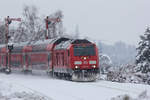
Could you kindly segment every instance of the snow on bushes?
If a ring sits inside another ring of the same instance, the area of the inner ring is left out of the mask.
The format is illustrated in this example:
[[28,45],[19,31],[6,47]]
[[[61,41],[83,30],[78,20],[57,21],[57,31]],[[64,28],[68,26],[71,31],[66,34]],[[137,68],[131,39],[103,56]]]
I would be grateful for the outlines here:
[[108,81],[112,81],[124,83],[136,83],[149,84],[150,86],[150,73],[146,73],[136,72],[135,67],[137,66],[128,64],[126,65],[124,65],[120,67],[114,68],[109,69],[109,72],[107,74],[107,79]]
[[107,80],[111,81],[120,82],[136,83],[141,83],[142,82],[142,78],[141,78],[136,75],[135,76],[135,72],[134,67],[136,66],[128,64],[127,65],[123,65],[123,66],[111,69],[107,74]]
[[150,95],[147,95],[147,91],[145,91],[141,93],[138,97],[134,98],[132,98],[131,96],[124,94],[126,95],[122,95],[115,97],[114,97],[110,100],[150,100]]
[[52,100],[52,99],[45,96],[37,92],[33,91],[29,89],[27,89],[21,86],[20,87],[13,84],[10,84],[0,81],[0,100]]

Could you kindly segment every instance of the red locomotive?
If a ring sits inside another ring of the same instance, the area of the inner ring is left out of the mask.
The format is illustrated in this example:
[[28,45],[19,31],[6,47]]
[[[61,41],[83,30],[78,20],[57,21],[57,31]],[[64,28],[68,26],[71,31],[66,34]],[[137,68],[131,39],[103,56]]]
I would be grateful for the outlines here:
[[99,74],[99,63],[98,50],[95,44],[85,39],[73,39],[65,38],[61,37],[63,38],[51,39],[42,41],[38,41],[34,43],[29,44],[26,42],[13,44],[13,46],[9,52],[8,51],[5,45],[1,45],[0,48],[0,66],[1,70],[6,71],[4,72],[10,73],[12,69],[13,70],[17,69],[21,70],[25,72],[36,70],[44,70],[51,74],[51,75],[59,77],[64,77],[70,80],[81,81],[91,81],[96,80],[96,79]]

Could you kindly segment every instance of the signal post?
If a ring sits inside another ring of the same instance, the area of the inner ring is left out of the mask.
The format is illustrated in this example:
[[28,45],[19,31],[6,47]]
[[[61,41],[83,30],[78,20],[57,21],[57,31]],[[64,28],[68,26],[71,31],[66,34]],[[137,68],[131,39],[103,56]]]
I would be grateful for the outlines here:
[[9,25],[13,22],[11,21],[16,21],[21,22],[21,18],[10,18],[8,15],[6,19],[5,17],[5,37],[6,41],[5,39],[6,49],[6,53],[7,51],[6,55],[7,53],[6,58],[6,67],[5,71],[8,75],[11,71],[11,52],[13,48],[13,44],[9,44],[9,39],[12,37],[8,35],[9,33]]
[[46,26],[46,30],[45,39],[48,39],[49,30],[48,29],[49,25],[53,23],[60,22],[61,21],[60,18],[50,18],[47,16],[45,20]]
[[[45,20],[46,26],[46,30],[45,37],[46,41],[49,37],[48,36],[49,32],[49,28],[48,30],[50,24],[56,23],[61,21],[59,17],[57,18],[50,18],[47,16]],[[52,76],[54,76],[53,65],[52,63],[52,74],[51,72]],[[53,56],[52,54],[52,58],[53,60]],[[49,65],[48,67],[50,67]],[[48,71],[48,73],[49,73],[49,72]]]

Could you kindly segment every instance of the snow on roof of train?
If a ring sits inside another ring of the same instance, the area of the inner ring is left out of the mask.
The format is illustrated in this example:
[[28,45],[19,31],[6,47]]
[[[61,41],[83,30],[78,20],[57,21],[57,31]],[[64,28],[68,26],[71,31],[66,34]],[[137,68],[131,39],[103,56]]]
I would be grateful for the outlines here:
[[[25,42],[14,43],[10,43],[13,44],[14,47],[20,47],[27,46],[38,45],[42,45],[46,44],[44,45],[51,44],[58,44],[62,42],[63,41],[67,41],[71,39],[63,37],[59,37],[57,38],[45,40],[33,41],[32,40],[29,44],[29,41]],[[5,47],[5,44],[2,44],[1,46],[0,44],[0,48]]]
[[85,39],[74,39],[72,42],[72,44],[76,44],[87,43],[91,43],[89,40]]
[[20,42],[18,43],[13,43],[14,48],[15,47],[24,46],[28,44],[28,42]]
[[42,40],[37,41],[33,41],[29,43],[29,41],[25,42],[15,43],[12,44],[16,47],[23,46],[39,45],[46,44],[50,44],[54,43],[61,38],[53,38],[55,39]]
[[69,41],[62,41],[60,44],[56,45],[55,49],[57,50],[60,49],[67,49],[72,42],[72,40],[67,40]]
[[69,38],[61,37],[52,39],[44,40],[40,40],[35,42],[31,42],[30,45],[34,45],[43,44],[56,44],[54,43],[58,44],[62,42],[60,41],[64,41],[69,40]]
[[71,40],[63,41],[57,45],[56,45],[55,49],[57,50],[58,49],[67,49],[68,48],[70,44],[74,44],[87,43],[91,43],[91,42],[85,39],[69,39]]
[[5,47],[7,45],[1,44],[0,47],[1,48]]
[[49,44],[53,43],[56,39],[47,39],[49,40],[44,40],[34,41],[27,45],[36,45]]

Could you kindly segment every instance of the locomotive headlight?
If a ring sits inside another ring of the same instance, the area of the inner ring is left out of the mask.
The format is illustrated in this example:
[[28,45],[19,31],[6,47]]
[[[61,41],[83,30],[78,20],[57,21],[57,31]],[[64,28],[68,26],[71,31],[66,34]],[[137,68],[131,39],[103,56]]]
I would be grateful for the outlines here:
[[90,59],[89,64],[96,64],[96,61],[95,60],[91,60]]
[[75,69],[78,69],[79,67],[80,66],[75,66]]
[[94,68],[96,68],[96,65],[91,66]]
[[84,57],[84,60],[86,60],[86,57]]
[[81,65],[83,63],[80,61],[74,61],[74,64],[77,65]]

